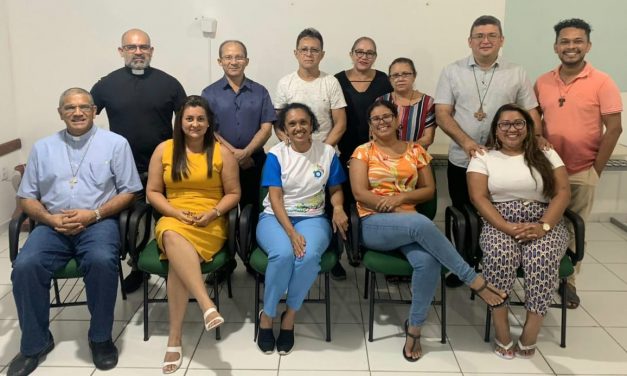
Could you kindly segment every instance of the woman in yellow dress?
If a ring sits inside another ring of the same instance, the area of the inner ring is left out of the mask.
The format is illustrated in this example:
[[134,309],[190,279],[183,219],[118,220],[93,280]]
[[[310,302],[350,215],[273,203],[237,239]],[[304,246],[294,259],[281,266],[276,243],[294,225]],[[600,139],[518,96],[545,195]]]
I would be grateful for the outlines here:
[[160,144],[151,157],[147,187],[147,199],[162,216],[156,226],[155,235],[162,254],[160,258],[169,260],[167,290],[170,325],[167,349],[163,365],[163,373],[173,373],[180,367],[182,360],[182,325],[190,293],[195,297],[202,311],[206,330],[214,329],[224,322],[207,293],[201,273],[200,263],[210,261],[222,247],[226,239],[227,225],[223,215],[236,206],[240,197],[240,191],[237,162],[230,152],[215,141],[212,126],[214,116],[207,103],[201,96],[188,96],[175,118],[173,138]]

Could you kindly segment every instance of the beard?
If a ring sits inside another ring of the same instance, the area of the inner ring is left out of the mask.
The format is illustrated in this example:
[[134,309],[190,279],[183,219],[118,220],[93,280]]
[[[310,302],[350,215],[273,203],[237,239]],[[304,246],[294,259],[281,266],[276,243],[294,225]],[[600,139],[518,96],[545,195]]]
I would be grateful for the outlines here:
[[150,58],[146,58],[143,60],[136,60],[132,59],[124,64],[129,68],[133,69],[142,70],[148,68],[150,65]]

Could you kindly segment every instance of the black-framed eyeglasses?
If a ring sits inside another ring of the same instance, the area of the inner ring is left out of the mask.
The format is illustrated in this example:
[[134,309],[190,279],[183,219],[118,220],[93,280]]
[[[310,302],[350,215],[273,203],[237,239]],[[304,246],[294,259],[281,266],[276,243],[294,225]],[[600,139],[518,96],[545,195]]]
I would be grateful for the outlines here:
[[388,77],[393,80],[397,80],[401,78],[408,78],[414,75],[412,72],[403,72],[399,73],[392,74]]
[[516,119],[518,120],[510,121],[499,121],[497,124],[499,130],[503,131],[507,131],[512,127],[517,130],[521,130],[521,129],[525,128],[526,124],[527,124],[525,120],[521,119]]
[[61,112],[64,114],[72,114],[78,109],[80,112],[85,113],[90,113],[95,110],[95,105],[85,104],[83,105],[66,105],[61,107]]
[[394,118],[394,114],[390,113],[389,113],[379,116],[374,116],[369,118],[370,123],[374,125],[379,124],[382,122],[387,123],[391,123]]
[[321,50],[317,48],[314,48],[304,47],[297,49],[297,50],[299,54],[304,55],[310,54],[313,55],[317,55],[321,53]]
[[354,50],[352,53],[356,56],[360,58],[364,58],[365,57],[368,59],[372,59],[376,57],[377,55],[376,51],[368,50],[367,51],[361,50]]
[[151,48],[151,45],[147,44],[136,45],[132,44],[130,44],[122,46],[122,49],[126,52],[133,52],[137,50],[141,51],[142,52],[149,52]]

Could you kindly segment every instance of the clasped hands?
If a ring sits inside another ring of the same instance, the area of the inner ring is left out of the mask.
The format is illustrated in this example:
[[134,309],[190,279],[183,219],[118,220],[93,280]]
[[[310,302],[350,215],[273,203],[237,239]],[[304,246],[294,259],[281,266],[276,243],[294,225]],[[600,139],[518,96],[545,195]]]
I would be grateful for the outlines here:
[[385,196],[380,199],[376,204],[375,208],[376,212],[389,213],[393,212],[404,203],[401,195],[397,195]]
[[519,243],[527,242],[533,240],[543,237],[546,233],[542,227],[542,224],[538,223],[530,223],[526,222],[522,223],[510,223],[508,222],[506,230],[504,232],[513,237]]
[[88,226],[96,221],[96,215],[93,210],[83,209],[69,209],[67,210],[62,210],[61,213],[52,214],[51,223],[51,227],[56,231],[64,235],[75,235],[85,230]]
[[185,224],[194,226],[199,227],[206,227],[213,219],[217,218],[217,214],[214,209],[206,212],[197,213],[187,210],[178,210],[175,217],[180,221]]

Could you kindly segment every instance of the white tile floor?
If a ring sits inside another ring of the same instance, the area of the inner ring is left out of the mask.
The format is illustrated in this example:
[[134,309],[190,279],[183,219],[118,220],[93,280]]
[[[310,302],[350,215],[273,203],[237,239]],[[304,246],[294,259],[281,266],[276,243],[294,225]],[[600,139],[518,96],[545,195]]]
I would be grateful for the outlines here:
[[[324,311],[321,305],[305,305],[297,318],[295,351],[288,356],[264,355],[258,351],[253,340],[253,281],[240,267],[235,273],[233,299],[228,299],[224,290],[221,294],[221,311],[227,321],[222,327],[222,339],[216,342],[214,334],[203,332],[201,314],[196,305],[190,305],[184,329],[184,366],[175,374],[235,376],[318,376],[345,375],[349,376],[454,375],[627,375],[627,234],[608,223],[590,223],[587,230],[588,250],[578,285],[582,302],[580,309],[569,311],[566,349],[559,348],[559,311],[553,309],[548,314],[538,342],[538,353],[533,360],[501,360],[491,353],[491,345],[482,341],[485,305],[478,301],[470,301],[467,289],[448,289],[448,340],[446,344],[439,343],[441,310],[433,308],[423,331],[424,358],[415,363],[408,363],[400,355],[403,340],[401,326],[409,307],[405,305],[376,307],[374,342],[367,342],[368,304],[363,298],[363,268],[347,267],[349,280],[341,282],[332,282],[332,342],[324,342]],[[158,375],[167,337],[167,308],[165,304],[151,305],[150,340],[143,342],[143,309],[141,303],[141,292],[130,295],[126,301],[118,300],[115,312],[114,339],[120,350],[120,360],[117,368],[107,372],[94,370],[86,340],[89,316],[86,307],[72,307],[53,310],[51,328],[57,345],[34,375]],[[5,374],[7,364],[18,351],[20,334],[10,283],[10,266],[6,233],[0,236],[0,373]],[[520,333],[524,310],[517,306],[511,310],[510,318],[514,335]],[[80,281],[76,286],[65,285],[64,294],[83,294]],[[162,293],[163,281],[152,278],[153,293]]]

